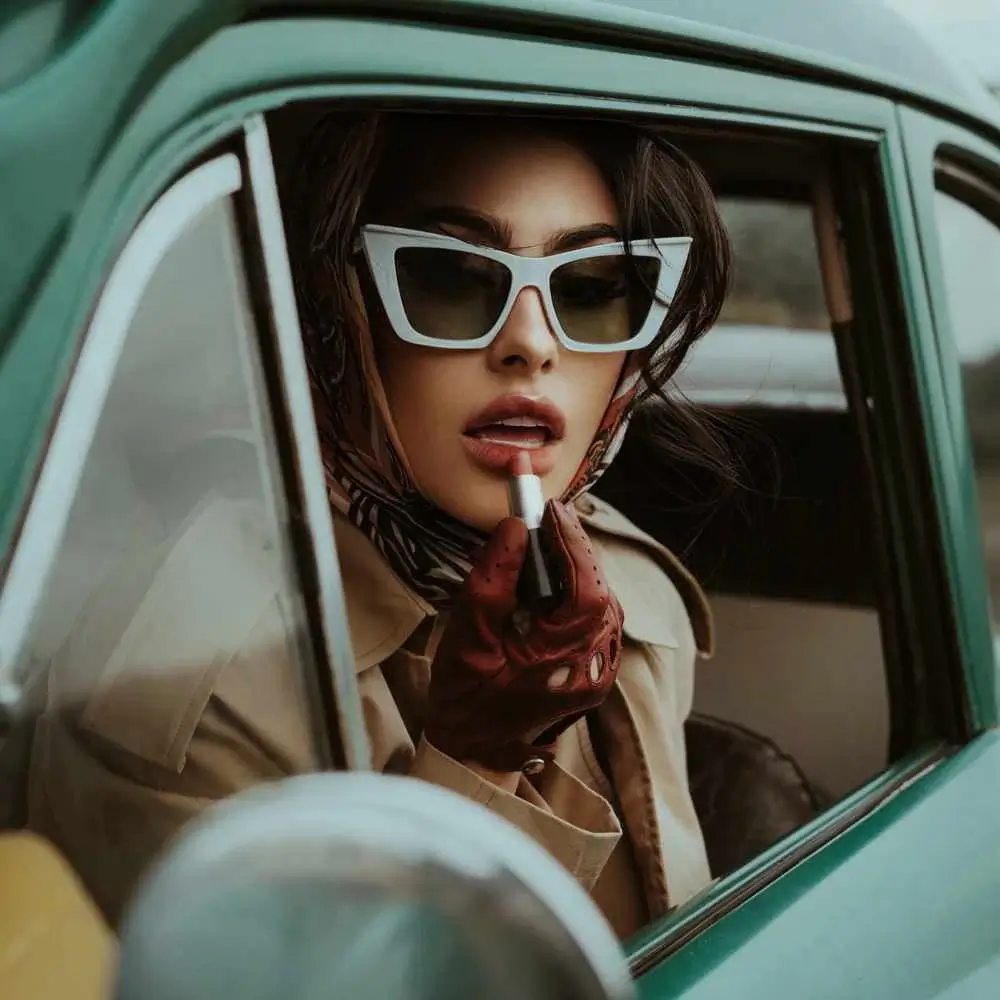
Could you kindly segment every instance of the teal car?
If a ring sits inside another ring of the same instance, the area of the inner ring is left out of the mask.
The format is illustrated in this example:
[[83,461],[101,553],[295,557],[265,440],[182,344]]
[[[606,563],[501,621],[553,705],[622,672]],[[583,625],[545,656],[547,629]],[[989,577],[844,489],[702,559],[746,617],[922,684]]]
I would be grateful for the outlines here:
[[[717,656],[698,666],[694,712],[687,724],[689,774],[715,880],[706,890],[629,940],[608,944],[594,912],[573,926],[569,961],[622,964],[632,981],[605,988],[656,1000],[748,997],[974,999],[1000,996],[1000,712],[996,604],[1000,597],[1000,322],[993,298],[1000,279],[1000,103],[876,0],[320,0],[15,0],[0,11],[0,827],[23,848],[35,727],[44,706],[82,695],[53,680],[82,609],[106,594],[111,568],[160,544],[191,511],[194,494],[256,499],[269,511],[263,547],[281,554],[286,619],[294,635],[316,751],[330,770],[366,772],[369,757],[283,228],[283,170],[302,123],[319,106],[521,111],[655,121],[699,163],[714,188],[735,247],[735,282],[720,320],[676,378],[676,391],[717,418],[741,459],[743,488],[720,500],[700,467],[653,467],[639,440],[628,440],[600,488],[629,517],[680,555],[707,588],[717,623]],[[129,649],[152,649],[179,672],[199,652],[185,646],[213,605],[211,628],[242,630],[252,582],[216,607],[226,567],[189,581],[191,600],[166,629],[108,638],[99,687],[120,683]],[[184,718],[165,720],[163,732],[139,732],[94,691],[84,692],[83,722],[118,727],[124,752],[182,770]],[[0,957],[37,918],[26,894],[2,888],[22,867],[1,858]],[[23,971],[17,998],[76,994],[42,989]],[[547,941],[577,918],[553,905]],[[69,858],[87,891],[87,860]],[[239,527],[220,519],[213,540]]]

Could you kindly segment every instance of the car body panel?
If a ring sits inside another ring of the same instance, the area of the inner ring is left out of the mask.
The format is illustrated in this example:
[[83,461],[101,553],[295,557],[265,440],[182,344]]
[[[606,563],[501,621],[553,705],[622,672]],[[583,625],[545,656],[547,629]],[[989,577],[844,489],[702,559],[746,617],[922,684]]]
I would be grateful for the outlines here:
[[[650,114],[756,124],[843,137],[868,144],[881,158],[938,505],[955,606],[966,667],[975,740],[953,755],[902,762],[749,866],[630,943],[633,958],[642,962],[711,914],[721,898],[747,900],[662,962],[652,958],[640,983],[645,997],[765,996],[962,998],[977,988],[1000,952],[1000,742],[996,678],[970,483],[971,463],[954,357],[942,348],[930,288],[915,278],[929,262],[911,192],[913,181],[910,111],[897,112],[897,98],[963,123],[995,162],[1000,115],[967,92],[961,78],[906,35],[910,62],[896,63],[875,43],[866,53],[846,29],[838,36],[823,24],[847,26],[863,7],[854,0],[831,20],[795,27],[803,4],[771,0],[736,14],[720,3],[666,2],[672,17],[649,11],[657,0],[625,4],[563,0],[463,0],[368,4],[314,3],[309,16],[275,20],[291,5],[233,0],[120,0],[97,7],[86,30],[58,48],[58,58],[0,93],[0,485],[0,577],[82,329],[117,253],[143,212],[178,171],[250,115],[305,96],[473,101]],[[787,863],[783,876],[756,892],[778,862]],[[808,846],[840,833],[818,851]],[[230,26],[251,12],[257,20]]]
[[996,847],[1000,821],[1000,733],[990,732],[923,775],[866,818],[786,874],[639,981],[646,998],[789,997],[841,1000],[845,997],[978,998],[995,995],[998,980],[991,980],[991,993],[961,992],[976,986],[973,971],[996,961],[1000,946],[1000,852]]
[[[1000,123],[1000,111],[975,78],[958,65],[947,62],[911,22],[890,6],[859,0],[841,0],[835,5],[822,0],[761,0],[749,5],[725,0],[367,0],[364,12],[450,23],[462,20],[531,34],[540,29],[556,34],[600,39],[605,43],[640,44],[667,54],[674,52],[694,53],[739,65],[810,79],[822,79],[854,89],[929,102],[960,117],[977,120],[980,126],[995,130]],[[357,9],[349,0],[317,0],[309,10]],[[254,9],[277,14],[289,8],[288,0],[258,0]]]

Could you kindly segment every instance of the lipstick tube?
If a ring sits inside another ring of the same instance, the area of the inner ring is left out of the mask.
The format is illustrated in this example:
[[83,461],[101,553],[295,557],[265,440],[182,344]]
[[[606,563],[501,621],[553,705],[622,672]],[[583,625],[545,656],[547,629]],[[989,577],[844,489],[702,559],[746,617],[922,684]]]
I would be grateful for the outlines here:
[[517,588],[518,598],[524,606],[531,607],[545,604],[558,596],[554,581],[548,565],[541,530],[545,501],[540,478],[532,472],[529,456],[522,452],[511,464],[511,476],[508,483],[508,501],[511,515],[523,520],[528,530],[528,544]]

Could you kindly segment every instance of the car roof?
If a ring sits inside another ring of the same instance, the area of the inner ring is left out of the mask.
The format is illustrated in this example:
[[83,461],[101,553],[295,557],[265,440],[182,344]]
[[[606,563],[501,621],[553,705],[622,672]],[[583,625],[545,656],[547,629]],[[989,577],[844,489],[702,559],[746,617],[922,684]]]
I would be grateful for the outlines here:
[[[722,53],[732,60],[804,76],[837,77],[859,89],[881,91],[918,101],[929,101],[1000,130],[1000,106],[984,84],[946,54],[904,16],[881,0],[366,0],[364,14],[444,21],[470,19],[485,23],[544,26],[549,31],[596,34],[608,40],[630,38],[646,47],[685,48]],[[0,18],[0,90],[56,58],[102,7],[114,7],[99,0],[22,0]],[[190,0],[172,5],[175,13],[162,12],[160,0],[140,0],[135,5],[181,26],[206,19],[217,28],[246,16],[300,15],[306,6],[289,0]],[[313,0],[307,10],[317,15],[358,14],[357,0]],[[23,27],[32,8],[55,8],[59,17],[47,17],[52,26],[28,32]]]
[[[597,34],[607,39],[641,38],[646,48],[661,38],[665,49],[678,46],[728,55],[732,60],[795,75],[838,79],[858,89],[880,92],[919,103],[928,102],[967,117],[977,118],[992,129],[1000,128],[1000,106],[983,83],[952,59],[913,23],[881,0],[407,0],[369,0],[368,10],[403,10],[409,13],[506,21],[524,26],[534,23]],[[284,0],[258,0],[260,7],[279,9]]]

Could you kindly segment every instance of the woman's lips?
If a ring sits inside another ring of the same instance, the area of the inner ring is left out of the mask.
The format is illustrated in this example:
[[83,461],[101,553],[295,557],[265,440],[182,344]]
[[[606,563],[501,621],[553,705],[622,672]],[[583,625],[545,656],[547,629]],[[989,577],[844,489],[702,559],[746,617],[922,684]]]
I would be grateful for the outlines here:
[[482,426],[466,433],[480,440],[504,444],[512,444],[526,449],[542,447],[554,439],[549,428],[530,417],[515,417]]
[[565,431],[565,416],[557,405],[545,397],[534,397],[516,393],[509,393],[494,398],[468,421],[464,429],[465,434],[477,434],[485,429],[500,426],[518,429],[541,428],[552,438],[561,439]]
[[535,473],[543,476],[554,465],[556,448],[565,431],[565,417],[556,405],[543,397],[530,397],[518,394],[508,394],[494,399],[468,422],[462,436],[463,443],[476,462],[492,471],[505,471],[512,458],[522,451],[529,453]]

